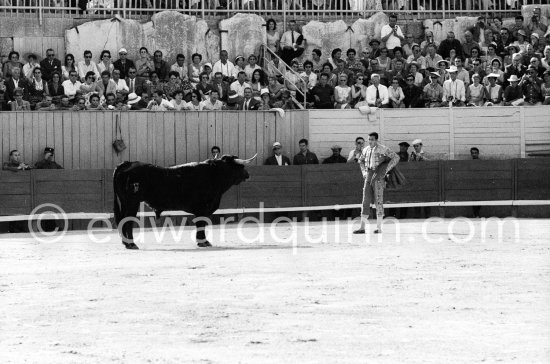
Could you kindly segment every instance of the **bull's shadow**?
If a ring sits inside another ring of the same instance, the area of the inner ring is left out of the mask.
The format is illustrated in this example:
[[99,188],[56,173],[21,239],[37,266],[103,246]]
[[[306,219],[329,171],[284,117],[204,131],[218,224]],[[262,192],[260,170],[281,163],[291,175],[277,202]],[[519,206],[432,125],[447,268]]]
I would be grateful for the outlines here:
[[167,249],[157,248],[153,247],[149,248],[145,245],[140,249],[144,251],[159,252],[183,252],[187,253],[192,252],[204,253],[216,251],[235,251],[258,250],[284,250],[301,249],[305,249],[314,248],[311,246],[303,246],[299,245],[295,247],[286,245],[285,246],[273,245],[264,245],[244,247],[245,246],[225,247],[209,247],[208,249],[186,248],[165,248]]

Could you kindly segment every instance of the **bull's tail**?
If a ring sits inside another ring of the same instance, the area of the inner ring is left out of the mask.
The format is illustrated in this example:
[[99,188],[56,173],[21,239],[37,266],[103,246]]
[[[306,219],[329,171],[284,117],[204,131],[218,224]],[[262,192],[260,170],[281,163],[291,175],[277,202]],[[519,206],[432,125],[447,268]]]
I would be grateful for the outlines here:
[[120,172],[125,170],[129,166],[133,163],[127,161],[118,165],[114,172],[113,178],[114,204],[114,216],[115,222],[117,226],[123,218],[121,207],[120,197],[124,190],[123,181],[120,181]]

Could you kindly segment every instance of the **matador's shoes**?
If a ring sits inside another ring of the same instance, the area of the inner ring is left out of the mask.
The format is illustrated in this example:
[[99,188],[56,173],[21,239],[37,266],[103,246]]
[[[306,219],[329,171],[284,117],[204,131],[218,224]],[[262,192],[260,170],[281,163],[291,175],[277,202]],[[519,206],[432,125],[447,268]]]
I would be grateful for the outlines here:
[[365,233],[365,229],[360,229],[353,231],[353,234],[363,234]]
[[381,234],[382,232],[382,230],[380,229],[376,229],[375,231],[374,229],[374,234]]

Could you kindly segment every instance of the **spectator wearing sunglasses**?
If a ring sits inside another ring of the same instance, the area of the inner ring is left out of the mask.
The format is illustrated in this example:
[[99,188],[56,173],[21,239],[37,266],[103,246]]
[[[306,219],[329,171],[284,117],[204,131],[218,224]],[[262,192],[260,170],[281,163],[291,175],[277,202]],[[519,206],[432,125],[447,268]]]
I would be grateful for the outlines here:
[[88,50],[84,50],[84,61],[80,61],[78,64],[78,75],[81,81],[81,82],[85,82],[88,72],[93,72],[95,76],[95,80],[100,78],[100,74],[97,67],[96,63],[92,59],[92,52]]
[[40,67],[42,70],[42,78],[49,82],[52,78],[54,72],[57,72],[61,74],[62,65],[60,60],[55,57],[55,53],[53,49],[49,48],[46,52],[46,58],[40,62]]

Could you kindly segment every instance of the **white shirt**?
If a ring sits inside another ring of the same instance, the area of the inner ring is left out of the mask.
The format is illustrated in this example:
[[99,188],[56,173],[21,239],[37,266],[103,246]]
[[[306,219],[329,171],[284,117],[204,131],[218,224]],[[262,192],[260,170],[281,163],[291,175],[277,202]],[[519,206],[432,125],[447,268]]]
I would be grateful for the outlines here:
[[98,71],[96,63],[92,61],[91,60],[89,65],[86,65],[85,61],[80,61],[78,64],[78,73],[81,80],[85,78],[85,75],[89,72],[94,72],[96,78],[96,82],[99,79],[100,75]]
[[396,90],[393,86],[388,88],[388,91],[390,99],[395,102],[400,101],[402,102],[404,98],[404,95],[401,87],[398,87]]
[[117,85],[116,90],[118,91],[122,91],[124,90],[129,92],[129,88],[124,79],[119,79],[117,83],[116,83]]
[[233,74],[235,67],[233,63],[228,60],[227,60],[225,64],[222,63],[220,59],[218,61],[214,63],[212,73],[214,76],[217,72],[221,72],[224,76],[231,77]]
[[73,84],[70,80],[67,80],[62,83],[64,90],[65,95],[72,99],[78,93],[76,92],[80,90],[81,84],[78,80]]
[[448,96],[453,96],[454,100],[459,100],[465,102],[466,98],[465,97],[465,87],[464,82],[458,79],[454,81],[450,79],[443,82],[443,94],[442,101],[447,101]]
[[[372,86],[367,87],[366,95],[366,99],[367,103],[371,106],[375,106],[376,100],[376,88],[374,85],[370,85]],[[382,101],[382,104],[385,105],[389,103],[389,95],[387,87],[379,83],[378,87],[379,93],[379,97]]]
[[28,63],[24,65],[22,71],[24,76],[27,78],[32,80],[34,68],[39,67],[39,64],[34,64]]
[[348,162],[355,161],[356,157],[357,159],[357,163],[362,152],[362,150],[358,151],[355,148],[349,152],[348,158]]
[[244,97],[244,89],[246,88],[250,88],[251,86],[246,82],[245,81],[242,85],[238,82],[240,81],[235,81],[230,85],[230,89],[237,92],[238,95]]
[[249,66],[251,65],[246,65],[244,69],[245,72],[248,79],[248,80],[252,81],[252,76],[255,70],[261,70],[261,67],[257,66],[259,65],[255,65],[254,67]]
[[167,100],[163,99],[162,100],[160,105],[153,105],[153,103],[156,103],[155,100],[151,100],[148,105],[148,109],[150,109],[152,111],[163,111],[174,110],[174,109],[173,105]]
[[180,80],[181,79],[186,79],[188,74],[188,69],[186,64],[180,67],[177,62],[170,67],[170,71],[173,71],[178,72]]
[[313,72],[311,72],[309,76],[304,72],[300,73],[300,75],[303,79],[306,79],[306,82],[308,89],[312,89],[317,83],[317,74]]
[[[294,47],[294,44],[298,38],[301,34],[295,31],[289,31],[291,30],[284,32],[281,38],[280,43],[280,47],[282,48],[286,46],[290,47]],[[294,42],[292,42],[292,35],[294,35]]]
[[[387,36],[389,34],[391,34],[385,43],[386,47],[388,50],[392,50],[396,47],[400,47],[401,46],[401,42],[400,38],[399,38],[393,34],[393,30],[395,30],[388,24],[387,24],[382,27],[381,32],[381,37],[383,38]],[[404,37],[403,33],[400,27],[401,26],[396,25],[397,29],[397,34],[402,37]]]
[[199,106],[199,110],[222,110],[223,104],[220,100],[216,100],[216,101],[213,105],[210,99],[202,101],[201,101]]
[[[128,90],[129,92],[136,92],[136,83],[137,79],[135,77],[134,79],[128,78],[128,82],[126,83],[128,87]],[[132,88],[133,85],[133,87],[132,91],[130,91],[130,88]]]
[[276,159],[278,165],[281,166],[283,165],[282,157],[282,153],[281,155],[276,155],[276,154],[274,155]]

